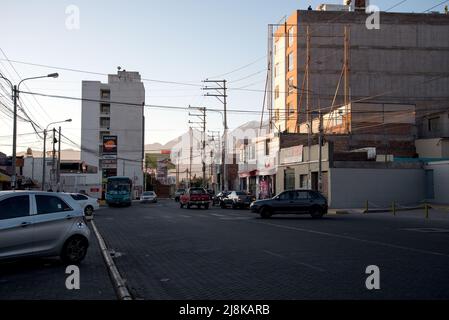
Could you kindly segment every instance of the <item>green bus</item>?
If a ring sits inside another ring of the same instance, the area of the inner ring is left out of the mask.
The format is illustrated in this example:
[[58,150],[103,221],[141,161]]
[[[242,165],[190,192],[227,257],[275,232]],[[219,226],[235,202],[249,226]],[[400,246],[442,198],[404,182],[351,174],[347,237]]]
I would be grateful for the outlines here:
[[109,206],[118,205],[122,205],[131,206],[132,202],[132,180],[127,177],[114,176],[116,177],[108,177],[107,180],[106,190],[105,197],[106,202]]

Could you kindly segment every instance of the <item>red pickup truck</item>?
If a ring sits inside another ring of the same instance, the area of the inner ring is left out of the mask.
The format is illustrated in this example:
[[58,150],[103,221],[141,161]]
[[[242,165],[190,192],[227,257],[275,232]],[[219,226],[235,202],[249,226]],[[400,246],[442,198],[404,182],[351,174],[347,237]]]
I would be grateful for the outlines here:
[[189,188],[180,198],[180,208],[184,208],[185,205],[189,210],[192,206],[196,206],[200,209],[203,205],[205,209],[209,209],[210,203],[210,196],[207,191],[203,188]]

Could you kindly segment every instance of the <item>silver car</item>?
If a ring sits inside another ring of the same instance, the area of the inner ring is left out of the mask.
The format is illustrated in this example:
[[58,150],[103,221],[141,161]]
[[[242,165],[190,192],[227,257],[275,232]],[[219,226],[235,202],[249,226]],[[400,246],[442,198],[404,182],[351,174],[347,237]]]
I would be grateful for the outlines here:
[[141,197],[140,200],[141,203],[145,203],[149,202],[153,203],[157,203],[157,196],[155,192],[153,191],[146,191],[148,192],[143,192]]
[[80,206],[70,195],[58,193],[23,191],[1,191],[0,196],[0,260],[12,259],[35,256],[59,256],[65,263],[72,264],[80,263],[85,258],[89,245],[90,231],[86,224],[84,213]]

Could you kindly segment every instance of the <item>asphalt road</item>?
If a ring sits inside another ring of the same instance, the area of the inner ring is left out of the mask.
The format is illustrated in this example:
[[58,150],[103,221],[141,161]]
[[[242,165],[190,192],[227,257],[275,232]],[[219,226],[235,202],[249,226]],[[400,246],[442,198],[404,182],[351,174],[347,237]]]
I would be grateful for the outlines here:
[[[181,209],[175,202],[166,200],[156,204],[135,204],[130,208],[106,208],[96,212],[95,221],[108,247],[114,254],[114,260],[134,299],[221,299],[225,300],[242,299],[441,299],[449,299],[449,219],[425,220],[421,214],[409,215],[402,213],[395,217],[390,214],[370,214],[330,215],[321,220],[314,220],[307,216],[278,216],[265,221],[246,210],[238,210],[214,208],[209,210]],[[89,252],[81,267],[81,290],[70,291],[65,288],[65,267],[55,258],[37,259],[0,264],[0,300],[17,299],[33,300],[42,299],[117,299],[94,236]],[[366,290],[366,267],[374,264],[380,268],[380,290]]]
[[[113,208],[100,211],[96,216],[96,224],[110,249],[115,251],[115,262],[134,298],[139,299],[354,299],[449,299],[449,221],[437,221],[386,214],[360,215],[332,215],[320,220],[314,220],[307,216],[277,216],[268,220],[263,220],[246,210],[226,210],[215,208],[209,210],[181,209],[176,203],[167,200],[157,204],[135,204],[130,208]],[[380,269],[380,290],[367,290],[365,284],[367,276],[365,272],[368,265],[377,265]]]

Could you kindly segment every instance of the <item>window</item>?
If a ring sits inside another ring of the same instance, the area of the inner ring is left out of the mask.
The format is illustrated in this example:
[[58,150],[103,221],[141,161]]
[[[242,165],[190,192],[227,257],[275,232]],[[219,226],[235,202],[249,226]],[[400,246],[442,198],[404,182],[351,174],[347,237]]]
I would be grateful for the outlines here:
[[29,212],[30,204],[28,195],[21,196],[14,196],[1,201],[0,204],[0,220],[3,220],[29,216]]
[[295,170],[293,169],[286,169],[284,172],[284,189],[287,190],[291,190],[295,189]]
[[270,155],[270,145],[271,141],[270,139],[266,139],[265,142],[265,155],[268,156]]
[[110,90],[101,90],[101,99],[110,99]]
[[304,189],[308,188],[308,175],[306,174],[302,175],[300,175],[300,188]]
[[292,71],[294,68],[294,57],[293,53],[290,53],[288,56],[288,71]]
[[110,135],[112,134],[108,131],[100,131],[100,143],[103,143],[103,137],[106,136]]
[[71,195],[72,198],[77,201],[84,201],[89,199],[85,196],[80,194],[74,194],[76,195]]
[[110,126],[110,118],[107,118],[104,117],[100,118],[100,127],[105,128],[109,128]]
[[110,114],[110,104],[101,104],[100,107],[100,112],[103,114]]
[[280,200],[290,200],[291,198],[290,192],[284,192],[280,194],[279,197]]
[[441,118],[438,117],[434,118],[428,119],[428,131],[431,132],[438,132],[440,129],[440,119]]
[[64,201],[59,198],[54,196],[40,195],[36,195],[37,213],[40,214],[45,214],[62,212],[67,211],[72,211],[72,207],[71,209]]
[[279,63],[276,63],[275,66],[274,71],[274,75],[275,77],[279,76],[280,72],[279,74]]
[[295,87],[294,82],[294,78],[292,77],[291,76],[288,80],[288,94],[290,95],[294,93]]
[[275,89],[275,99],[278,99],[280,95],[279,88],[279,86],[276,86]]
[[295,36],[294,34],[295,28],[293,27],[289,29],[288,34],[288,47],[292,46],[294,43]]
[[306,191],[297,191],[296,190],[294,199],[297,200],[308,200],[309,198],[309,193]]

